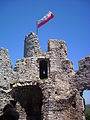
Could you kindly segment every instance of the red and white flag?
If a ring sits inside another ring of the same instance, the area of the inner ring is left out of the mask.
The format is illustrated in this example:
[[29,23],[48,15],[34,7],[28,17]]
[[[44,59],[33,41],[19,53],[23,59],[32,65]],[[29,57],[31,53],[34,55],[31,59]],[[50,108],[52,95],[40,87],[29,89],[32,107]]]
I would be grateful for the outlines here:
[[38,20],[37,25],[38,28],[45,24],[46,23],[55,16],[54,15],[50,10],[42,19]]

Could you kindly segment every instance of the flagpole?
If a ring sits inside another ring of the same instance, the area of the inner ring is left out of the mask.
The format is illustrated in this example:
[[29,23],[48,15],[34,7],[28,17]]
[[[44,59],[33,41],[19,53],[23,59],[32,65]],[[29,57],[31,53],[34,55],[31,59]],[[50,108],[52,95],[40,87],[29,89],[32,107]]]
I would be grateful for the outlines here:
[[38,20],[36,23],[36,34],[38,37]]

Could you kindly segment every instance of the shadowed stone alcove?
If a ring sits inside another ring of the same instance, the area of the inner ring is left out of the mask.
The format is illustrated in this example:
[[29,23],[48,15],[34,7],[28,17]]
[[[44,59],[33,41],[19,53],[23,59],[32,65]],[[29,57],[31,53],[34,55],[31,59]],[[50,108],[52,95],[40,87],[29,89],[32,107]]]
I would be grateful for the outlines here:
[[26,119],[29,120],[41,120],[42,116],[41,112],[42,104],[42,96],[43,98],[42,92],[38,85],[31,85],[33,86],[29,86],[19,87],[15,89],[14,88],[15,92],[13,93],[16,93],[12,95],[14,99],[18,101],[22,107],[23,108],[25,109],[26,115]]
[[48,77],[48,62],[45,60],[40,60],[39,64],[40,70],[40,79],[44,79]]

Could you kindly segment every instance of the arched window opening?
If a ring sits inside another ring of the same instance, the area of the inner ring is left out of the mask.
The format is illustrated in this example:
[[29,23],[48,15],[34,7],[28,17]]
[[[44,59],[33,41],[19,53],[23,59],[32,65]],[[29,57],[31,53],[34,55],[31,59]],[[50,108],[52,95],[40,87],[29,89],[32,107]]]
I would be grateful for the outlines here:
[[83,92],[83,96],[85,103],[85,114],[86,120],[90,120],[90,90],[84,90]]

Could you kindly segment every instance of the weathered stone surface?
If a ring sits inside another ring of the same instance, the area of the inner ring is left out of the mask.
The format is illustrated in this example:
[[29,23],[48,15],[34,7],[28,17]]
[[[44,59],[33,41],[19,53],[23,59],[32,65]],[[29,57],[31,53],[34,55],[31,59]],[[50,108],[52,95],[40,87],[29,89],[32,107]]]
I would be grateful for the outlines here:
[[9,98],[7,94],[7,90],[10,88],[10,84],[11,76],[12,68],[10,67],[12,67],[8,52],[9,51],[3,48],[0,48],[0,114],[1,112],[1,111],[4,106],[8,100],[8,98]]
[[[48,41],[48,51],[45,53],[41,51],[40,50],[37,34],[36,36],[34,33],[32,33],[26,37],[25,40],[24,52],[24,56],[21,60],[17,60],[12,75],[9,70],[9,75],[10,75],[7,83],[5,83],[7,87],[9,81],[11,88],[11,90],[10,95],[11,93],[13,99],[17,100],[17,102],[18,102],[16,107],[20,114],[20,120],[26,120],[24,119],[31,120],[81,120],[85,120],[84,111],[84,104],[82,94],[84,89],[90,89],[90,58],[89,56],[84,59],[79,61],[79,69],[78,71],[74,71],[73,67],[73,63],[67,57],[67,48],[66,43],[62,40],[54,40],[52,39]],[[40,71],[41,69],[40,62],[44,62],[43,61],[48,64],[43,64],[43,66],[47,65],[47,78],[41,79],[40,76]],[[2,99],[2,93],[0,90],[0,96]],[[5,77],[3,73],[1,78]],[[4,61],[3,64],[7,64]],[[5,71],[6,75],[8,72]],[[10,99],[8,96],[8,100]],[[2,79],[1,82],[3,82]]]
[[36,34],[32,32],[27,36],[25,38],[24,51],[24,57],[32,57],[34,55],[38,55],[39,52],[40,54],[39,42],[38,41],[38,37],[39,36],[35,35]]

